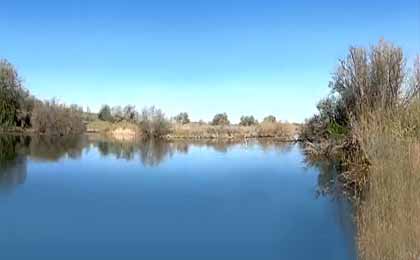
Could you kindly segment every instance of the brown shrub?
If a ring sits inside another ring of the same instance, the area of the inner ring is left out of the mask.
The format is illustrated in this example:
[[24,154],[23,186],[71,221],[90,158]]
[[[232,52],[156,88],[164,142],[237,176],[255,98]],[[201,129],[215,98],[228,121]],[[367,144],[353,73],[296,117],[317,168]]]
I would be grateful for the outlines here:
[[69,135],[80,134],[85,131],[85,126],[82,120],[82,116],[80,111],[68,107],[63,104],[58,103],[55,99],[51,101],[41,102],[36,102],[33,111],[31,121],[32,126],[34,130],[38,133],[50,135]]

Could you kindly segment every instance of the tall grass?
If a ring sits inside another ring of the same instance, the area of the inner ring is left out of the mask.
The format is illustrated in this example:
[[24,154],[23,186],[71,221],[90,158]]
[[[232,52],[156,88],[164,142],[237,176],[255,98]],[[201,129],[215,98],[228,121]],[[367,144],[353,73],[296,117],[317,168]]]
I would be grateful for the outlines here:
[[183,124],[173,124],[168,138],[181,139],[233,139],[256,138],[274,138],[287,141],[294,140],[294,136],[298,131],[299,126],[294,124],[275,122],[264,122],[260,124],[251,126],[231,125],[216,125],[195,123]]
[[361,259],[400,260],[420,259],[420,57],[418,57],[412,69],[406,69],[406,59],[401,48],[383,40],[369,49],[351,47],[345,59],[341,60],[331,82],[331,95],[318,104],[319,113],[306,122],[301,137],[312,143],[307,150],[316,154],[327,155],[332,154],[338,158],[343,172],[340,176],[347,190],[351,192],[359,206],[357,214],[358,234],[358,242]]
[[366,196],[359,208],[357,219],[358,223],[358,240],[361,259],[402,260],[415,260],[420,259],[420,138],[419,129],[420,103],[415,103],[408,108],[390,113],[377,113],[366,115],[355,129],[358,137],[371,165],[369,169],[369,179]]

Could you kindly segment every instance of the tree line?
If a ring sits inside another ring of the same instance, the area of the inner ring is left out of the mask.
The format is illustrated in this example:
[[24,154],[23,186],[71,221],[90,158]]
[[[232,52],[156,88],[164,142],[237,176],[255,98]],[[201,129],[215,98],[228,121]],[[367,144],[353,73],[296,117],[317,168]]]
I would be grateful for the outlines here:
[[23,85],[22,81],[13,65],[3,58],[0,62],[0,129],[8,129],[16,127],[23,129],[31,129],[37,133],[52,135],[63,135],[78,134],[85,131],[85,126],[82,120],[82,108],[76,105],[67,106],[58,102],[57,100],[46,101],[42,101],[35,98],[30,93]]
[[[83,133],[86,129],[85,122],[93,118],[86,118],[92,113],[84,113],[83,108],[76,105],[72,105],[68,106],[55,99],[44,101],[38,99],[31,95],[29,91],[24,87],[23,83],[14,66],[8,61],[4,59],[0,61],[0,129],[7,130],[14,129],[50,135],[70,135]],[[139,112],[134,105],[116,106],[103,105],[97,115],[98,119],[106,122],[117,123],[122,121],[126,121],[134,123],[138,126],[143,134],[150,137],[159,137],[167,134],[170,130],[171,124],[179,124],[184,125],[192,123],[187,112],[183,112],[171,118],[167,118],[160,108],[153,107],[146,107]],[[215,126],[227,126],[231,124],[229,119],[227,113],[217,113],[208,124]],[[260,124],[251,114],[240,117],[239,126],[252,126]],[[262,124],[273,123],[277,123],[276,117],[269,115],[261,123]],[[199,124],[205,124],[201,120]]]

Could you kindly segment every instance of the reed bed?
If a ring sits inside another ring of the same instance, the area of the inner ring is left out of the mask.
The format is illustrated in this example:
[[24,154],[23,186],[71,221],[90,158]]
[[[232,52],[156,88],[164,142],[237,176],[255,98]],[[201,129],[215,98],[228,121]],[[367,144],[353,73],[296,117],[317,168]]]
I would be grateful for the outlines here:
[[373,259],[388,260],[420,260],[420,140],[418,119],[420,114],[418,113],[420,106],[417,105],[406,111],[392,115],[371,115],[360,123],[356,130],[363,149],[369,159],[370,164],[366,196],[360,206],[357,214],[359,254],[361,259],[369,260]]

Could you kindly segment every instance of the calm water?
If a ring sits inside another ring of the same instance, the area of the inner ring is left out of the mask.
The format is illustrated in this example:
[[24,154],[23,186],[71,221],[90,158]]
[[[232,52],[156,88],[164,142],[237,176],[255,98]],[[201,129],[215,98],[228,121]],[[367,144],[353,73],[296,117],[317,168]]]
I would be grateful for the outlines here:
[[333,174],[328,164],[307,163],[298,145],[268,143],[228,144],[213,143],[157,142],[120,143],[108,141],[98,137],[50,138],[39,138],[0,136],[0,259],[52,259],[132,259],[231,260],[308,259],[335,260],[355,259],[354,233],[349,204],[343,199],[319,192],[331,183]]

